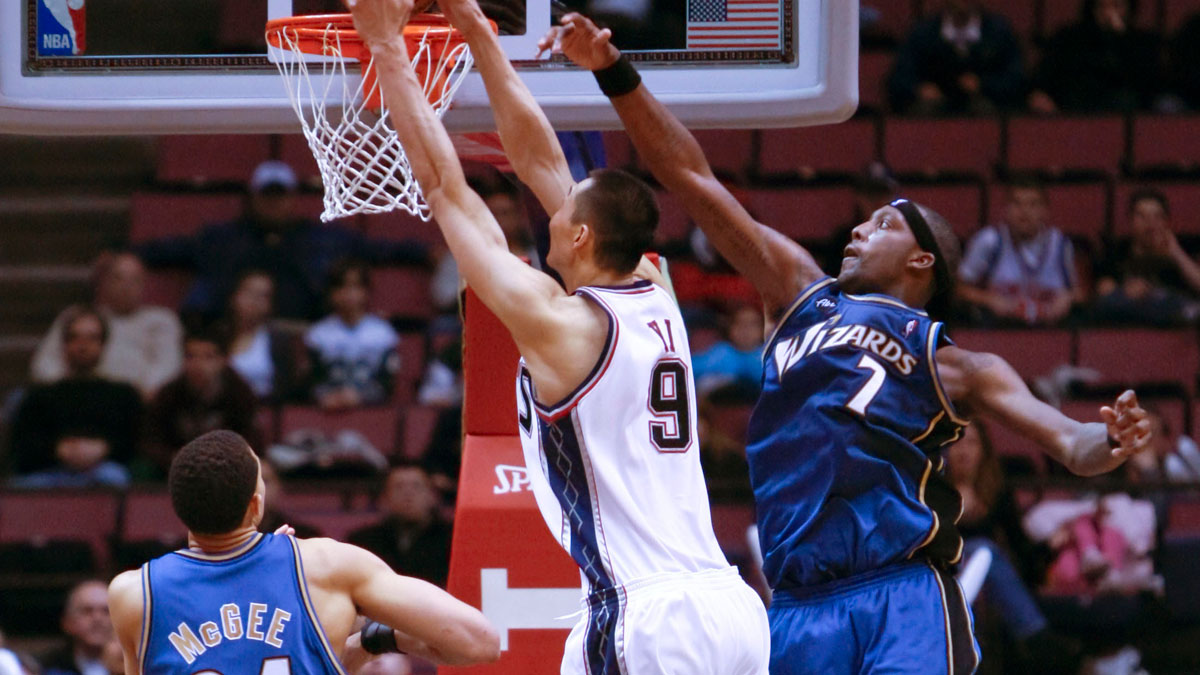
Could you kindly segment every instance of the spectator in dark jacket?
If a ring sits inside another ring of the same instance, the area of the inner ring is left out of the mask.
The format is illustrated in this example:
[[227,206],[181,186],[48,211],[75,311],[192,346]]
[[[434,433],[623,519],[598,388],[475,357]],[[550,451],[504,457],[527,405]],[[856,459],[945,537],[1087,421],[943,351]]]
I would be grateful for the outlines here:
[[144,455],[148,465],[145,478],[165,479],[175,452],[193,439],[210,431],[227,428],[240,434],[255,448],[262,444],[256,424],[258,403],[254,394],[238,374],[229,367],[227,335],[212,329],[191,331],[183,341],[184,365],[182,374],[164,386],[152,403],[148,415],[149,427]]
[[108,336],[106,320],[93,307],[75,306],[61,315],[63,349],[68,375],[55,383],[33,387],[26,394],[14,416],[10,438],[10,455],[15,471],[21,475],[13,483],[26,487],[77,486],[100,484],[121,486],[129,482],[129,475],[125,464],[133,458],[141,423],[142,403],[138,391],[128,384],[106,380],[95,374]]
[[898,112],[916,114],[987,114],[1021,106],[1025,92],[1025,76],[1020,46],[1007,19],[1002,16],[982,9],[978,0],[944,0],[942,10],[916,24],[898,53],[896,65],[889,82],[889,92],[892,108]]
[[1160,36],[1137,29],[1132,23],[1134,0],[1084,0],[1080,21],[1059,31],[1046,45],[1029,100],[1029,108],[1038,113],[1126,111],[1151,108],[1163,90],[1163,79]]
[[439,496],[428,473],[417,463],[405,463],[394,466],[387,477],[380,507],[386,515],[378,524],[357,530],[348,536],[348,542],[373,552],[399,573],[424,579],[443,587],[447,581],[451,535],[451,529],[438,514]]
[[410,263],[427,263],[427,253],[423,246],[403,242],[367,240],[361,233],[339,224],[320,224],[294,215],[298,183],[292,168],[280,162],[271,161],[258,166],[250,181],[245,214],[234,222],[209,226],[195,235],[150,242],[138,249],[144,260],[150,266],[179,266],[195,270],[196,279],[183,304],[182,313],[210,318],[220,313],[222,301],[230,296],[240,273],[249,267],[267,271],[275,281],[275,308],[280,317],[307,320],[315,318],[321,307],[324,294],[323,282],[332,263],[340,258],[351,256],[373,262]]
[[1144,188],[1131,195],[1128,206],[1130,236],[1112,243],[1105,259],[1098,268],[1097,296],[1094,308],[1098,319],[1106,321],[1167,325],[1175,325],[1200,319],[1200,265],[1184,250],[1171,226],[1169,202],[1160,191]]

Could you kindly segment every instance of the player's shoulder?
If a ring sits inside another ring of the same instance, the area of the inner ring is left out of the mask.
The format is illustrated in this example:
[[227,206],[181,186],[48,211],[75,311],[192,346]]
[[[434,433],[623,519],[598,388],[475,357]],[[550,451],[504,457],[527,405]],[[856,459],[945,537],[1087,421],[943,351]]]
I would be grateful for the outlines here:
[[143,582],[142,575],[142,568],[125,571],[115,576],[109,583],[108,592],[109,603],[111,610],[116,612],[127,611],[137,608],[139,612],[142,605]]

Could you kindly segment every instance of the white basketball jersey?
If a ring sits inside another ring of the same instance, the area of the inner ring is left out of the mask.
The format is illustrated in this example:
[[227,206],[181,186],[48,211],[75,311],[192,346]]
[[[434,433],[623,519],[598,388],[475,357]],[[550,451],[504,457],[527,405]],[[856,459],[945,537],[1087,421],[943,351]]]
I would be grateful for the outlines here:
[[567,398],[549,407],[539,402],[523,359],[517,383],[519,430],[531,482],[540,509],[551,531],[581,568],[585,591],[616,587],[654,575],[728,568],[713,532],[708,497],[700,465],[690,353],[683,321],[672,296],[647,280],[623,287],[583,287],[576,293],[597,303],[610,317],[609,333],[602,355],[587,379]]

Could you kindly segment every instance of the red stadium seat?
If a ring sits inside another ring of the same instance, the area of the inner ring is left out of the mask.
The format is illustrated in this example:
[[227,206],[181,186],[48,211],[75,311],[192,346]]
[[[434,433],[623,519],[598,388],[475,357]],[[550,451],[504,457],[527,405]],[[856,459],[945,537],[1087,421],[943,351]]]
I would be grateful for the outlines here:
[[134,244],[166,237],[191,235],[197,233],[203,226],[231,220],[239,216],[243,209],[243,196],[239,194],[224,193],[216,194],[184,194],[145,192],[137,192],[132,195],[130,209],[130,241]]
[[412,383],[419,381],[423,375],[426,364],[426,342],[424,333],[415,331],[402,333],[400,337],[400,342],[397,348],[401,363],[397,376],[397,380]]
[[982,210],[982,186],[977,183],[956,183],[954,184],[922,184],[905,186],[902,191],[903,196],[933,209],[949,221],[955,232],[960,238],[966,239],[978,229],[981,224]]
[[223,48],[240,51],[253,49],[255,53],[265,53],[266,49],[264,33],[262,29],[263,18],[269,3],[262,0],[220,0],[220,18],[217,37],[219,46]]
[[1128,208],[1128,199],[1140,187],[1150,187],[1160,190],[1167,198],[1172,216],[1171,221],[1172,228],[1177,234],[1200,235],[1200,220],[1193,215],[1200,212],[1200,183],[1189,181],[1160,181],[1154,182],[1121,183],[1117,185],[1113,206],[1114,223],[1113,234],[1118,237],[1129,235]]
[[290,514],[305,514],[309,512],[333,512],[342,510],[345,504],[345,496],[341,491],[326,489],[307,489],[305,490],[289,490],[283,497],[284,504],[279,505],[281,509]]
[[323,511],[305,512],[304,517],[305,523],[320,532],[324,536],[343,541],[355,530],[375,524],[383,518],[382,514],[369,511],[342,511]]
[[720,331],[713,327],[706,326],[688,327],[689,347],[692,354],[697,354],[711,347],[723,338]]
[[120,535],[121,540],[126,542],[146,540],[155,540],[168,545],[186,539],[186,528],[175,515],[168,492],[160,491],[151,492],[133,491],[125,496],[124,507]]
[[278,411],[273,405],[261,405],[255,418],[255,425],[261,434],[264,445],[268,446],[277,442],[278,428]]
[[430,295],[430,272],[425,268],[413,266],[390,266],[374,268],[372,272],[372,303],[375,310],[385,317],[420,319],[428,319],[434,314],[433,305]]
[[658,244],[686,239],[690,231],[692,222],[679,200],[674,194],[666,191],[657,191],[656,196],[659,208],[659,223],[655,238]]
[[1118,116],[1092,117],[1057,116],[1053,117],[1015,117],[1009,119],[1005,161],[1011,171],[1033,171],[1050,174],[1078,172],[1101,173],[1107,175],[1115,174],[1120,169],[1125,150],[1125,120]]
[[714,503],[711,507],[711,515],[714,533],[722,550],[732,557],[744,557],[748,554],[747,541],[747,531],[750,526],[755,524],[755,513],[753,505],[741,503]]
[[[324,205],[322,196],[317,194],[306,194],[298,194],[294,201],[293,210],[296,216],[316,221],[320,219],[324,209]],[[332,222],[352,228],[359,227],[357,219],[352,217],[339,219]]]
[[763,223],[795,239],[809,240],[827,237],[837,228],[853,219],[854,213],[852,192],[849,187],[835,186],[776,190],[758,189],[746,191],[750,211]]
[[258,164],[270,158],[270,138],[265,135],[175,135],[163,136],[159,140],[156,174],[157,181],[168,183],[210,184],[215,183],[247,183],[253,171]]
[[931,177],[943,174],[970,174],[983,177],[989,176],[999,160],[1001,131],[999,120],[986,118],[917,119],[889,118],[884,125],[884,159],[890,168],[900,174],[918,174]]
[[101,564],[108,558],[108,543],[116,529],[119,495],[109,492],[41,490],[0,492],[0,543],[30,543],[39,544],[51,541],[85,541],[92,550],[94,560]]
[[1131,165],[1135,173],[1158,170],[1172,170],[1189,171],[1195,169],[1200,160],[1200,116],[1192,115],[1142,115],[1133,120],[1133,131]]
[[[743,129],[706,129],[693,132],[714,172],[738,179],[745,175],[750,168],[754,159],[753,154],[754,140],[752,131]],[[639,167],[644,171],[649,172],[648,167],[638,158]]]
[[[1063,28],[1079,21],[1081,3],[1064,0],[1044,0],[1042,4],[1042,21],[1040,34],[1046,37],[1052,37],[1054,33]],[[1148,29],[1157,29],[1158,17],[1158,0],[1137,3],[1137,11],[1134,22],[1139,28]]]
[[879,37],[894,42],[902,42],[907,35],[913,23],[918,17],[916,3],[912,0],[863,0],[861,9],[878,11],[879,19],[865,29],[866,34]]
[[810,127],[762,130],[761,134],[758,172],[764,175],[789,174],[809,175],[814,174],[859,174],[877,157],[876,121],[870,118],[856,118],[839,124]]
[[1078,365],[1095,369],[1101,373],[1104,384],[1137,385],[1143,383],[1178,383],[1187,391],[1193,391],[1200,360],[1196,333],[1191,330],[1163,330],[1140,328],[1092,329],[1080,331],[1077,351]]
[[1162,0],[1163,32],[1167,35],[1174,35],[1190,17],[1200,12],[1200,4],[1195,0]]
[[750,404],[739,404],[737,405],[716,405],[712,406],[710,421],[714,430],[720,431],[727,437],[739,443],[744,442],[751,414],[754,406]]
[[180,307],[192,282],[193,274],[187,270],[173,269],[151,269],[146,272],[143,301],[147,304],[175,309]]
[[1010,21],[1016,34],[1027,43],[1031,42],[1036,32],[1038,15],[1038,9],[1037,5],[1042,4],[1036,0],[984,0],[983,4],[985,8],[998,13],[1002,15]]
[[385,455],[391,455],[396,448],[399,422],[399,412],[395,406],[368,407],[338,412],[326,412],[314,406],[286,406],[282,408],[280,421],[281,435],[285,440],[290,433],[299,429],[317,429],[331,435],[347,428],[359,432],[377,449]]
[[1168,510],[1167,531],[1177,534],[1189,533],[1194,534],[1200,534],[1200,499],[1189,497],[1177,497],[1171,501]]
[[279,136],[280,142],[280,148],[279,159],[289,165],[296,171],[297,177],[302,184],[314,187],[322,186],[322,180],[317,162],[309,147],[305,135],[296,133]]
[[443,409],[439,407],[417,405],[408,407],[404,412],[402,450],[405,457],[411,459],[419,459],[424,456],[431,440],[439,417]]
[[444,240],[435,221],[423,221],[418,217],[401,210],[395,210],[387,213],[360,216],[365,235],[372,239],[378,239],[399,241],[406,240],[415,240],[435,248],[445,248]]
[[607,131],[602,133],[602,137],[606,158],[606,165],[611,168],[627,169],[634,165],[634,152],[632,144],[625,131]]
[[[1107,229],[1109,197],[1109,188],[1106,182],[1046,184],[1049,213],[1049,223],[1069,235],[1099,242]],[[1008,205],[1008,188],[1002,184],[993,184],[989,191],[989,223],[999,223],[1005,221]]]
[[1047,329],[1043,330],[1008,330],[960,329],[952,331],[949,335],[957,344],[967,350],[994,353],[1005,359],[1023,378],[1028,379],[1047,374],[1059,366],[1071,363],[1074,335],[1068,330]]
[[859,58],[859,93],[860,107],[866,109],[881,109],[887,106],[886,83],[893,67],[894,53],[890,51],[862,51]]
[[1035,475],[1044,475],[1047,470],[1047,459],[1043,450],[1032,441],[1002,423],[989,423],[986,428],[993,450],[997,457],[1019,465],[1023,468],[1027,467]]

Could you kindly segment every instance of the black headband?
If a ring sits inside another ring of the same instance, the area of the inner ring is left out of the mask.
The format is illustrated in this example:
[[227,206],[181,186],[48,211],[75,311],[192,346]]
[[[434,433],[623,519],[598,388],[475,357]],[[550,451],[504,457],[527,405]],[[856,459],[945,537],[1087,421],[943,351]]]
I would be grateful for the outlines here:
[[915,204],[906,199],[901,198],[893,201],[889,204],[901,212],[921,249],[935,255],[934,270],[935,287],[933,295],[937,296],[949,290],[953,281],[950,274],[948,262],[942,252],[931,229]]

